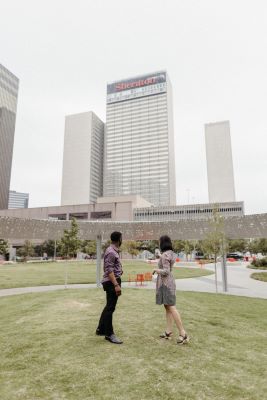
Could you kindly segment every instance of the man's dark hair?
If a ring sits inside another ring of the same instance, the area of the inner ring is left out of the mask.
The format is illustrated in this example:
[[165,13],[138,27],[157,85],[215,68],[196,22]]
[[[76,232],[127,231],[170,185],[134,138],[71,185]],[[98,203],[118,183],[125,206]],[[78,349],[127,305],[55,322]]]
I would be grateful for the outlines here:
[[116,232],[112,232],[110,238],[112,242],[119,242],[122,236],[122,233],[120,232],[114,231]]
[[161,235],[159,242],[160,240],[160,249],[163,253],[164,252],[168,250],[173,250],[172,243],[170,237],[166,235],[162,236]]

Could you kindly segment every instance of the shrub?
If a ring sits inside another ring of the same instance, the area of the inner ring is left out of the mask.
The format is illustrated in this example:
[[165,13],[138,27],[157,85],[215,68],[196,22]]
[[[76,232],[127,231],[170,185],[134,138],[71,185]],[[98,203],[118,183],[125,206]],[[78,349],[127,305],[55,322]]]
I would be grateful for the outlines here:
[[251,262],[252,266],[253,266],[260,269],[261,268],[267,268],[267,257],[260,259],[256,259]]

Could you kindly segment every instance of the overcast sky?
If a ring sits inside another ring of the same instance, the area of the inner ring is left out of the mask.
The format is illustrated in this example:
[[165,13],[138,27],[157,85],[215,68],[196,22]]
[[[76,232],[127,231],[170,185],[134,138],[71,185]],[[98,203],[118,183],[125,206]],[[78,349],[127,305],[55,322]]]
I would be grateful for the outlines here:
[[0,62],[20,79],[20,84],[12,172],[11,189],[30,193],[30,207],[60,205],[65,115],[92,110],[105,121],[106,82],[163,69],[168,71],[173,87],[177,193],[177,204],[208,202],[208,197],[204,129],[205,123],[230,119],[236,193],[237,200],[244,200],[246,214],[267,212],[267,0],[72,0],[0,0]]

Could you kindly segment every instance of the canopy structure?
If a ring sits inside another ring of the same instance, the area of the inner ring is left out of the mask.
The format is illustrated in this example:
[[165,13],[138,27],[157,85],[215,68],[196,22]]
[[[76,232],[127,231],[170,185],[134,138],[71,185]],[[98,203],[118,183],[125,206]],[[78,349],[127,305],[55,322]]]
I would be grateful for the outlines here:
[[[79,235],[81,239],[94,240],[99,236],[104,240],[109,239],[111,232],[115,231],[121,231],[123,235],[123,240],[143,240],[158,239],[161,235],[166,234],[170,236],[173,240],[177,239],[188,240],[199,240],[204,239],[208,232],[212,230],[212,226],[210,220],[182,220],[178,221],[151,221],[137,222],[133,221],[127,222],[115,222],[99,221],[95,222],[89,221],[78,221],[80,230]],[[17,240],[35,239],[42,240],[59,240],[63,235],[64,229],[70,229],[71,221],[38,220],[34,219],[25,219],[6,217],[0,217],[0,238],[12,241]],[[224,220],[223,229],[227,238],[231,239],[252,238],[267,238],[267,213],[262,214],[248,215],[241,217],[229,217]]]

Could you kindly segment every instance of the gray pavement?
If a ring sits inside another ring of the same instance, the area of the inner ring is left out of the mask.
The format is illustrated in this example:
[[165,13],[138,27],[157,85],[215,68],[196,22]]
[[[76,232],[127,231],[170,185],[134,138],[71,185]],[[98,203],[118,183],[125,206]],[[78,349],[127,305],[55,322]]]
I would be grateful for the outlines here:
[[[254,272],[262,272],[259,270],[255,270],[246,268],[247,263],[242,262],[230,263],[227,265],[228,285],[228,292],[224,293],[222,286],[222,276],[220,263],[217,264],[218,286],[218,293],[221,293],[233,295],[267,299],[267,282],[258,281],[250,278],[250,275]],[[177,290],[184,291],[192,291],[199,292],[216,293],[215,282],[215,274],[196,278],[180,279],[176,281]],[[59,290],[69,289],[96,288],[96,284],[72,284],[68,285],[58,285],[18,288],[4,289],[0,290],[0,297],[29,293],[44,292]],[[132,282],[133,283],[123,283],[123,287],[138,289],[155,289],[155,282],[147,282],[142,286],[136,286],[136,284]],[[214,264],[207,264],[204,269],[214,271]],[[189,267],[186,263],[182,264],[178,263],[176,267],[180,268]],[[196,267],[190,264],[190,268],[194,268]]]

